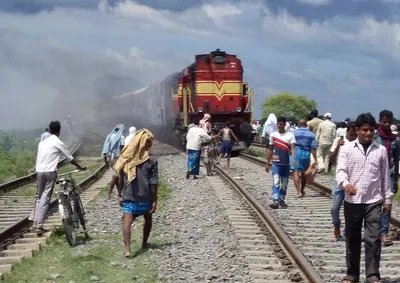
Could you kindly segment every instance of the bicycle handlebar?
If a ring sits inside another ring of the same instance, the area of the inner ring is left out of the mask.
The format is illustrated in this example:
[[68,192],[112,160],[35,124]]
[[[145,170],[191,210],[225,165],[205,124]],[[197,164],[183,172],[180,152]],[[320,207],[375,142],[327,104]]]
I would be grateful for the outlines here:
[[56,177],[60,177],[73,174],[75,173],[82,172],[81,170],[77,169],[66,173],[64,173],[59,175]]

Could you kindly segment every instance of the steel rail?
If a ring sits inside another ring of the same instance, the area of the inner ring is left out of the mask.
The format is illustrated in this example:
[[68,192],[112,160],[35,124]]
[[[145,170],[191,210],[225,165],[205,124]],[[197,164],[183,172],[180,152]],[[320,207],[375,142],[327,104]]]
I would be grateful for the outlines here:
[[[32,182],[36,180],[36,172],[34,172],[34,173],[12,180],[3,184],[0,184],[0,194],[15,189]],[[82,138],[80,136],[76,135],[78,139],[78,143],[74,142],[71,146],[74,146],[70,151],[72,155],[75,155],[81,146],[82,142]],[[66,159],[64,156],[60,161],[59,160],[58,167],[59,167],[63,165]]]
[[300,270],[309,282],[315,283],[324,282],[322,278],[305,257],[298,249],[275,220],[261,204],[244,188],[237,182],[224,170],[218,165],[214,165],[217,171],[222,177],[224,179],[231,184],[231,185],[244,199],[268,229],[275,235],[278,242],[283,249],[286,254],[300,269]]
[[[310,184],[305,185],[308,187],[315,190],[316,189],[322,191],[322,193],[328,196],[332,196],[332,189],[317,182],[314,182]],[[248,154],[242,153],[240,153],[239,157],[261,166],[265,166],[266,162],[258,158]],[[400,228],[400,219],[395,217],[391,216],[390,220],[390,224],[398,228]]]
[[[28,220],[29,216],[27,216],[14,224],[0,233],[0,251],[5,249],[6,246],[15,242],[15,240],[22,237],[24,233],[26,233],[31,225],[32,225],[32,221]],[[81,191],[82,191],[92,184],[96,180],[105,172],[107,168],[105,164],[104,164],[99,168],[92,174],[77,184]],[[54,213],[58,208],[58,201],[59,200],[55,199],[50,203],[48,212],[46,216],[47,217]]]

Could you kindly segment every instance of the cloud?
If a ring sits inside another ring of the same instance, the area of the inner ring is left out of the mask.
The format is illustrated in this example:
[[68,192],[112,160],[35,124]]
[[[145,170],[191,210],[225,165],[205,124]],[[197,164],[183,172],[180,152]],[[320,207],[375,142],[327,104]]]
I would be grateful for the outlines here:
[[300,3],[309,4],[315,6],[327,5],[328,4],[332,2],[329,0],[296,0]]
[[[305,94],[319,103],[321,112],[333,112],[335,117],[348,117],[365,110],[378,111],[383,107],[391,108],[397,97],[400,52],[399,45],[400,26],[390,14],[372,10],[373,5],[378,5],[382,11],[391,10],[392,4],[381,2],[374,4],[370,1],[362,0],[367,8],[359,8],[365,12],[348,13],[342,10],[318,16],[327,7],[336,7],[340,1],[279,1],[279,5],[274,1],[236,1],[218,0],[185,2],[185,9],[175,9],[177,2],[173,0],[165,1],[157,6],[155,1],[140,2],[122,1],[67,1],[33,0],[29,2],[36,12],[26,13],[27,1],[16,0],[13,7],[8,0],[0,2],[0,42],[0,98],[7,98],[7,104],[0,105],[0,128],[10,126],[6,119],[13,116],[12,127],[21,125],[43,123],[56,114],[63,115],[72,111],[78,114],[86,111],[97,100],[99,81],[109,81],[104,77],[115,78],[115,82],[124,81],[124,85],[147,85],[181,69],[192,63],[196,54],[206,53],[218,47],[236,55],[243,61],[245,78],[256,92],[256,102],[260,103],[263,98],[281,91]],[[54,102],[65,101],[61,110],[54,108]],[[102,91],[107,94],[121,89],[112,87]],[[354,6],[354,1],[346,0],[350,8]],[[102,83],[102,87],[119,83]],[[385,94],[385,101],[376,95]],[[16,119],[22,115],[25,119]]]

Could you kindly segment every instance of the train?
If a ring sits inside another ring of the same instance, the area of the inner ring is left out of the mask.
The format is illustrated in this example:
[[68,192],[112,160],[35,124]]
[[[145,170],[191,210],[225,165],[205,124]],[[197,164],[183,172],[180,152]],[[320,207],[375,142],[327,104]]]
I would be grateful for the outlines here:
[[217,132],[223,127],[226,121],[230,122],[231,128],[240,141],[240,145],[235,145],[232,150],[239,151],[251,145],[251,122],[253,118],[253,91],[243,79],[244,72],[241,60],[235,55],[217,49],[209,53],[196,55],[193,63],[182,70],[174,73],[157,83],[140,89],[112,97],[107,106],[114,108],[113,113],[129,113],[130,119],[144,125],[150,129],[167,129],[178,143],[184,146],[188,126],[197,118],[203,118],[205,113],[211,114],[213,130]]

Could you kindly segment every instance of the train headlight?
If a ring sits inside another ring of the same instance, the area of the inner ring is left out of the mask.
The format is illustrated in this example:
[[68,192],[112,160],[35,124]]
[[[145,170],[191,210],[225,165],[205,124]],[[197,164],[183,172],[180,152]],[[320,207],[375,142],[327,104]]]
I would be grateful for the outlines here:
[[241,107],[237,107],[237,112],[241,112],[242,110],[242,108]]
[[199,107],[198,110],[198,112],[201,112],[199,113],[203,112],[203,108],[201,107]]

